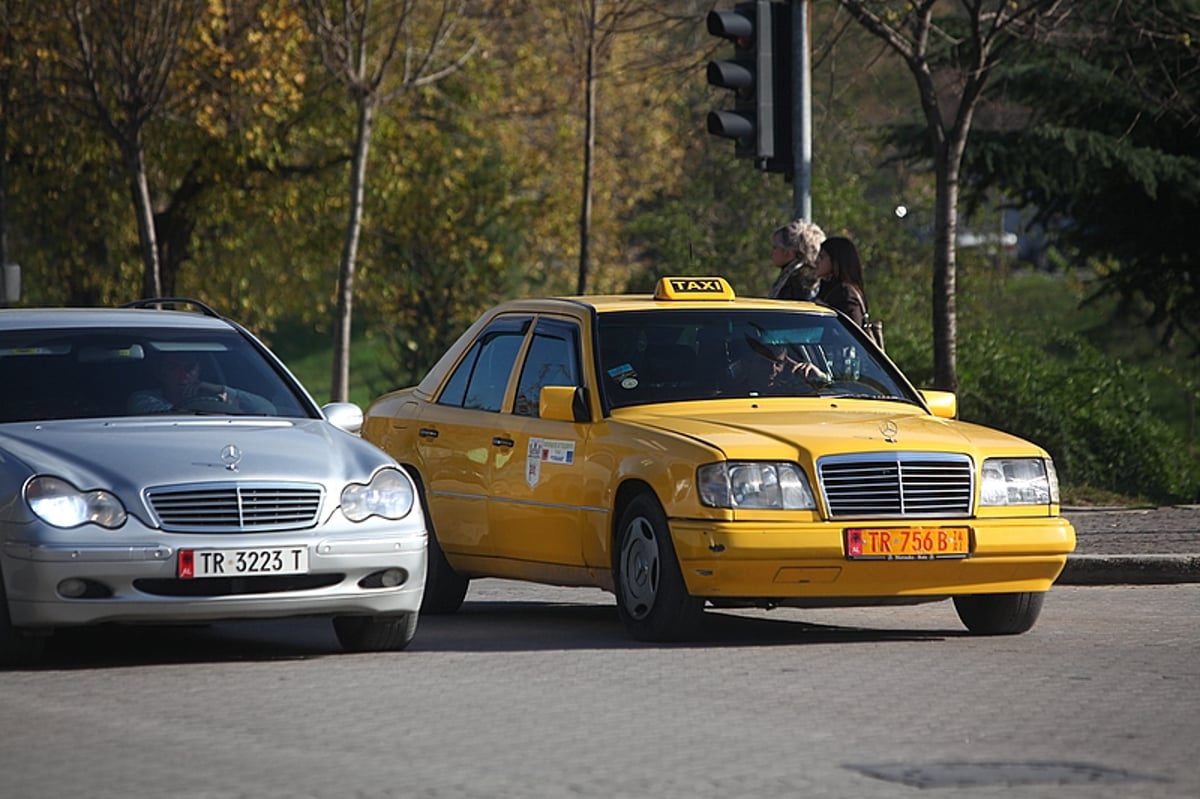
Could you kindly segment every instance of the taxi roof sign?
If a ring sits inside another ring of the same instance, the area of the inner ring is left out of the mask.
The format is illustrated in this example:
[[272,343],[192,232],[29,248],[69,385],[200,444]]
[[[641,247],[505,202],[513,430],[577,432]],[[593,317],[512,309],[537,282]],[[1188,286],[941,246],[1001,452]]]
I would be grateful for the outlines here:
[[658,281],[654,294],[655,300],[733,300],[735,296],[734,290],[724,278],[718,277],[663,277]]

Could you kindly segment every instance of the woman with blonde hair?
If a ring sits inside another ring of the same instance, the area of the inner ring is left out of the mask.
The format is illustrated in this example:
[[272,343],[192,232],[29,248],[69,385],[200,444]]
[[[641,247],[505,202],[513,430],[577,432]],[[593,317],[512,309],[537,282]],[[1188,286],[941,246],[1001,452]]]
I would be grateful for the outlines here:
[[798,218],[787,225],[778,228],[771,234],[772,254],[772,264],[781,270],[768,294],[770,298],[805,300],[815,299],[817,295],[817,260],[825,235],[819,226]]

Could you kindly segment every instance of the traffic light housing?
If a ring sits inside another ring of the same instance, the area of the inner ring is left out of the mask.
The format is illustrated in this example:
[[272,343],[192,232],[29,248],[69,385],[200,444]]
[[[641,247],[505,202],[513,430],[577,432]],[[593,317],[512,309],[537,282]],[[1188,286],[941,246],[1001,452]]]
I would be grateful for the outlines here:
[[710,34],[734,42],[733,60],[714,60],[707,64],[707,83],[734,91],[734,106],[732,110],[714,110],[707,115],[707,131],[714,135],[735,140],[735,156],[753,159],[757,168],[770,172],[781,172],[790,177],[794,170],[792,152],[791,5],[766,0],[738,3],[731,9],[710,11],[707,17],[707,29]]

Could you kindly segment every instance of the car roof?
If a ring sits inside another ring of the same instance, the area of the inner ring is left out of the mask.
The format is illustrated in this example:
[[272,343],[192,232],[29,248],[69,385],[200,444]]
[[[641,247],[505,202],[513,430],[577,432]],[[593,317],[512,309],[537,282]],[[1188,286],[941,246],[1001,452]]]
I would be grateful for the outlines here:
[[0,330],[74,329],[103,328],[155,328],[168,327],[198,330],[228,330],[234,328],[232,323],[220,317],[189,311],[116,308],[13,308],[0,310]]

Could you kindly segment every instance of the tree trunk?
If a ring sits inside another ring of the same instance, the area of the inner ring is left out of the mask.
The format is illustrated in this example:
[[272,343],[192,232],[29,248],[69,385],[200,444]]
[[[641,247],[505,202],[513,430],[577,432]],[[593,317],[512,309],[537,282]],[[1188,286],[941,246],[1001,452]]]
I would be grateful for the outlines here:
[[125,151],[130,173],[131,185],[137,218],[140,248],[144,265],[143,288],[143,298],[162,297],[161,274],[152,203],[146,170],[144,149],[138,137],[132,136]]
[[592,206],[592,177],[595,145],[596,97],[596,42],[597,10],[596,3],[592,2],[590,6],[591,16],[587,33],[587,50],[585,83],[585,131],[580,228],[580,251],[577,293],[581,295],[586,293],[590,268],[590,226]]
[[359,124],[352,165],[349,219],[339,268],[330,401],[343,402],[349,398],[349,369],[353,295],[357,253],[362,224],[367,163],[373,128],[375,108],[370,98],[364,98],[359,104]]
[[956,291],[956,247],[958,176],[960,159],[954,159],[947,154],[937,159],[936,180],[934,255],[932,282],[932,320],[935,388],[947,391],[957,391],[956,350],[957,346]]

